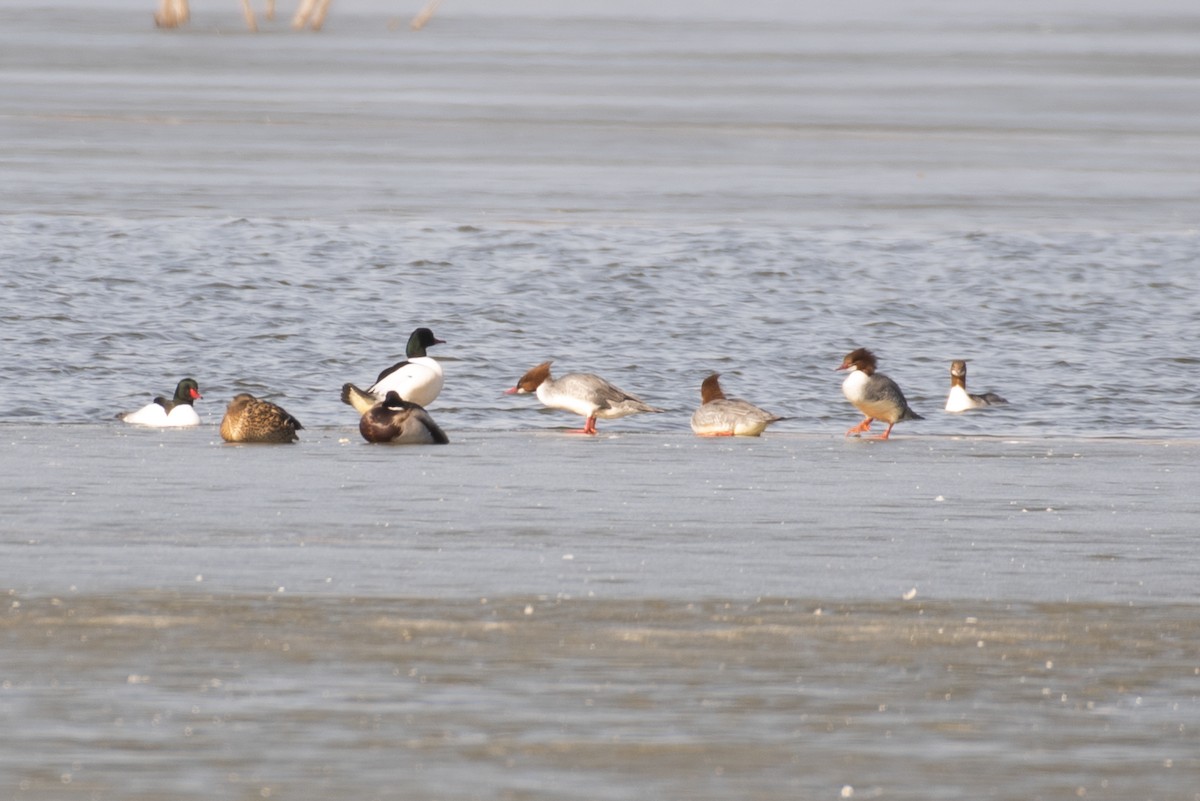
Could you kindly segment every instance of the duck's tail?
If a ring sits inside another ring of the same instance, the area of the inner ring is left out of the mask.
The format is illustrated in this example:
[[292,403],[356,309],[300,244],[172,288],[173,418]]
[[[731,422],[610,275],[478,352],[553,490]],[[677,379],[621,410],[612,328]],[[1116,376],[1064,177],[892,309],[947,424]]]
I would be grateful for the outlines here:
[[347,383],[342,386],[341,401],[355,408],[360,414],[364,414],[374,406],[378,401],[373,395],[359,388],[355,385],[351,383]]

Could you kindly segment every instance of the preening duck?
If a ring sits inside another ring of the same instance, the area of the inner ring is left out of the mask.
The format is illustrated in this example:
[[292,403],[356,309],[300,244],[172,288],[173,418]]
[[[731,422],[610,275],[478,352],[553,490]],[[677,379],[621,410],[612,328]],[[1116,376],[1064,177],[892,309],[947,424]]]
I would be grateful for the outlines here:
[[396,391],[389,391],[384,400],[371,407],[360,419],[359,431],[365,440],[372,443],[413,444],[448,444],[449,438],[422,406],[403,400]]
[[574,433],[596,435],[596,418],[615,419],[638,413],[655,413],[663,411],[651,406],[640,399],[616,387],[599,376],[588,373],[571,373],[554,380],[550,372],[552,362],[547,360],[526,372],[511,389],[506,390],[504,394],[520,394],[535,393],[539,400],[547,407],[571,412],[586,417],[585,426]]

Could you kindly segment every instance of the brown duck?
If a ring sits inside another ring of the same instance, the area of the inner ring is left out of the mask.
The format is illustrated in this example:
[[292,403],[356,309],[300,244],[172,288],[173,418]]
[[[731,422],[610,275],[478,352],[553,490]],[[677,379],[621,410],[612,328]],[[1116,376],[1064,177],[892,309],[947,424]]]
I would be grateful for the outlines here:
[[290,443],[298,440],[297,431],[303,428],[300,422],[278,405],[259,399],[249,393],[240,393],[234,397],[228,406],[220,427],[220,433],[223,439],[229,442],[262,443]]

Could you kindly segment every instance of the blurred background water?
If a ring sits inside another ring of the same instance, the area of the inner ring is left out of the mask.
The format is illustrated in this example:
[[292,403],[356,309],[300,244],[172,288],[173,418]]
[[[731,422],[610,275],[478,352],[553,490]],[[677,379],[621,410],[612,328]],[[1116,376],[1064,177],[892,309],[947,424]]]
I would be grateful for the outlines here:
[[[405,29],[413,9],[380,0],[338,0],[321,34],[291,34],[283,17],[247,34],[236,1],[194,0],[189,27],[156,31],[151,0],[0,3],[0,590],[0,708],[14,733],[0,749],[0,789],[13,799],[468,799],[1199,798],[1195,525],[1200,147],[1200,11],[1191,2],[944,3],[571,3],[447,0],[423,32]],[[366,447],[337,391],[394,363],[416,325],[433,327],[448,382],[431,411],[453,440],[447,449]],[[546,358],[560,371],[595,370],[667,412],[605,423],[594,440],[560,434],[579,421],[501,392]],[[871,346],[926,420],[902,424],[889,444],[842,440],[859,415],[842,399],[834,366],[856,346]],[[759,441],[699,442],[686,427],[704,376],[718,369],[728,392],[788,416]],[[267,395],[304,421],[301,443],[289,448],[222,447],[213,425],[236,391]],[[202,384],[199,431],[135,431],[114,420],[187,375]],[[1005,394],[1010,406],[966,416],[941,412],[951,358],[970,360],[970,389]]]

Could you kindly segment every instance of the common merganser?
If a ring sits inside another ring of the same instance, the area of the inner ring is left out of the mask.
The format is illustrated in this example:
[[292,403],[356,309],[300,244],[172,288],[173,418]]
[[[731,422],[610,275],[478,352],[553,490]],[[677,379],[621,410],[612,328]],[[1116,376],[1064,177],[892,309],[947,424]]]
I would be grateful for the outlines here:
[[352,383],[343,384],[341,400],[354,407],[361,415],[386,398],[388,392],[394,391],[404,400],[426,407],[433,403],[443,387],[443,369],[435,359],[427,356],[426,349],[437,344],[445,344],[443,340],[437,339],[429,328],[423,327],[413,330],[406,347],[407,360],[397,363],[381,372],[373,385],[364,391]]
[[361,417],[359,428],[361,434],[366,441],[373,443],[417,444],[447,444],[449,439],[424,408],[419,405],[403,400],[396,391],[389,391],[384,400],[376,404]]
[[701,383],[701,406],[692,414],[691,428],[698,436],[759,436],[768,425],[783,418],[766,411],[744,400],[726,398],[720,386],[718,373],[713,373]]
[[299,421],[278,405],[259,399],[249,393],[239,393],[229,403],[220,426],[220,434],[227,442],[258,443],[290,443],[298,440],[297,431],[304,428]]
[[947,412],[961,412],[967,410],[1008,403],[1006,399],[994,393],[985,393],[981,395],[975,395],[968,393],[966,386],[966,362],[962,360],[953,360],[950,368],[951,384],[945,407]]
[[843,382],[842,389],[845,397],[866,416],[860,424],[846,431],[847,436],[860,434],[869,430],[872,422],[877,419],[888,423],[888,427],[878,439],[887,440],[895,423],[900,421],[925,419],[910,408],[899,386],[887,376],[876,372],[876,358],[870,351],[864,348],[858,348],[845,356],[841,365],[835,370],[850,370]]
[[552,362],[548,361],[536,366],[524,374],[513,388],[506,390],[505,394],[519,394],[534,393],[545,406],[585,416],[586,420],[584,428],[575,432],[596,435],[596,418],[613,419],[644,412],[655,413],[663,411],[649,405],[640,399],[618,388],[596,375],[588,373],[571,373],[556,379],[551,378],[550,369]]
[[120,416],[123,421],[132,424],[155,427],[177,427],[196,426],[200,424],[200,419],[192,404],[194,400],[202,398],[196,381],[191,378],[185,378],[178,383],[173,398],[169,400],[161,396],[155,397],[152,402],[134,412],[127,413]]

